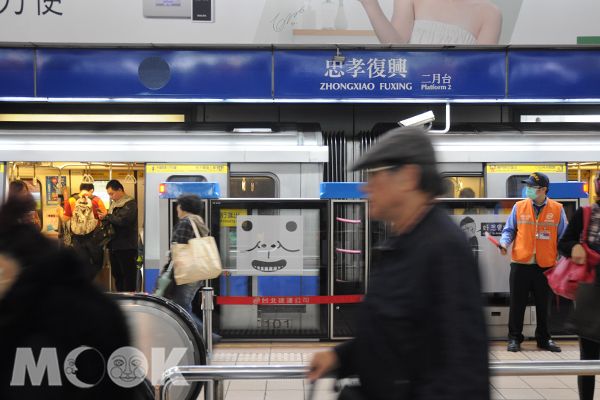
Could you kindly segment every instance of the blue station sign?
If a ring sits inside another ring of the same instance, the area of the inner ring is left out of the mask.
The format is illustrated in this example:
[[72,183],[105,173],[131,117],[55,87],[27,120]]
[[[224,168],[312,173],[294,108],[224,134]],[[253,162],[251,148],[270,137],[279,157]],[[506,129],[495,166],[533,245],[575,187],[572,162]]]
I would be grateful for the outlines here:
[[433,100],[442,101],[467,100],[512,101],[533,100],[565,102],[580,100],[600,101],[600,50],[549,50],[545,49],[527,50],[501,48],[494,50],[421,49],[408,51],[391,49],[342,51],[343,62],[333,50],[222,50],[212,49],[190,50],[0,48],[0,101],[12,101],[16,98],[45,100],[60,99],[76,102],[82,99],[109,100],[128,99],[158,101],[278,101],[388,101]]
[[275,99],[384,99],[415,98],[458,99],[505,98],[506,82],[506,51],[342,51],[346,61],[333,60],[333,51],[279,51],[274,54],[274,63]]

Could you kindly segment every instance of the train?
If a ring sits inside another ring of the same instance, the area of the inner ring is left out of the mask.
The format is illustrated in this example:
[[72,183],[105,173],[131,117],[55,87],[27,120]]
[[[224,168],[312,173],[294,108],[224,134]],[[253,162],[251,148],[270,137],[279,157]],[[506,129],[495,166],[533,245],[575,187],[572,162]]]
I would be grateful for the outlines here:
[[[36,200],[44,234],[59,238],[60,232],[56,207],[67,197],[78,192],[80,182],[94,182],[96,194],[109,204],[105,186],[109,179],[118,179],[138,203],[140,241],[143,245],[143,262],[140,269],[139,291],[151,293],[160,269],[166,264],[171,231],[176,221],[176,197],[184,191],[196,192],[204,196],[203,216],[217,242],[224,267],[224,275],[208,283],[216,290],[215,330],[226,339],[293,339],[334,340],[353,337],[357,302],[336,303],[337,296],[359,296],[367,293],[372,248],[389,234],[385,223],[369,220],[368,203],[359,185],[369,178],[365,171],[349,172],[348,168],[393,124],[377,124],[369,131],[350,138],[340,133],[323,133],[318,123],[97,123],[23,123],[1,122],[0,131],[0,198],[5,198],[10,180],[26,180]],[[499,256],[484,234],[499,236],[513,204],[522,197],[522,180],[535,171],[547,173],[553,185],[548,196],[563,203],[568,217],[580,206],[597,200],[593,179],[600,165],[596,160],[600,144],[600,124],[523,123],[499,124],[454,124],[447,133],[429,133],[438,157],[438,168],[444,182],[445,194],[439,200],[469,238],[480,266],[490,338],[506,338],[509,258]],[[286,268],[270,267],[269,261],[248,258],[254,240],[266,231],[280,236],[271,239],[292,250],[285,258]],[[568,309],[561,298],[560,312],[553,311],[555,337],[563,334],[559,323]],[[525,336],[534,336],[535,314],[530,306],[526,315]],[[96,279],[111,292],[109,265]],[[263,228],[258,234],[241,228],[244,221]],[[252,263],[268,267],[252,269]]]

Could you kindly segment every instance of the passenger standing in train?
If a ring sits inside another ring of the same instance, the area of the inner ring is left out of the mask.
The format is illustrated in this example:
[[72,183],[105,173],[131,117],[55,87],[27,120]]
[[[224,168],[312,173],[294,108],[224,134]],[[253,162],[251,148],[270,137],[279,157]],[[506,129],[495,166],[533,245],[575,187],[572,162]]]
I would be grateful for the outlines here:
[[[129,334],[125,319],[118,306],[93,285],[88,278],[87,271],[80,269],[81,261],[70,248],[62,248],[22,220],[37,207],[31,194],[11,197],[0,209],[0,395],[3,400],[43,399],[48,400],[82,399],[91,400],[121,400],[140,399],[136,395],[138,389],[128,389],[115,383],[106,371],[108,359],[118,349],[131,345]],[[68,355],[73,357],[74,372],[66,366],[69,361]],[[82,345],[92,349],[75,353]]]
[[460,229],[440,206],[435,204],[435,197],[442,193],[442,182],[437,170],[433,146],[422,129],[413,127],[395,129],[386,134],[354,165],[353,170],[369,168],[369,179],[363,190],[368,194],[370,215],[373,219],[392,223],[391,235],[378,249],[371,272],[367,294],[361,305],[356,337],[328,351],[315,354],[307,377],[313,381],[338,368],[340,377],[358,374],[361,385],[359,389],[345,389],[340,398],[346,397],[348,391],[359,390],[355,398],[382,400],[422,399],[471,400],[489,399],[488,348],[478,268],[469,245]]
[[[190,193],[183,193],[177,199],[177,214],[179,221],[174,227],[171,239],[171,243],[187,244],[189,240],[195,238],[195,234],[192,225],[193,221],[202,237],[207,236],[209,231],[200,215],[202,208],[201,198],[198,195]],[[195,322],[200,333],[202,332],[203,321],[192,311],[192,301],[203,283],[203,280],[191,283],[179,285],[175,285],[172,295],[174,302],[186,310]],[[213,343],[220,341],[221,336],[212,333]]]
[[106,188],[108,195],[112,201],[109,208],[108,212],[99,211],[98,216],[100,220],[106,220],[114,227],[116,236],[109,242],[110,254],[111,273],[115,281],[116,290],[119,292],[133,292],[137,291],[137,277],[138,235],[137,231],[138,227],[138,211],[137,204],[134,198],[126,194],[122,185],[118,180],[112,180],[107,183]]
[[[579,208],[573,215],[565,233],[558,244],[558,249],[564,256],[569,257],[578,264],[584,265],[586,261],[586,253],[580,242],[584,225],[583,214],[582,208]],[[591,215],[588,227],[587,238],[587,243],[590,248],[600,254],[600,199],[591,205]],[[600,343],[579,336],[580,348],[580,360],[600,360]],[[595,376],[590,375],[588,376],[578,376],[578,382],[579,400],[591,400],[594,398],[595,380]],[[600,193],[600,170],[594,179],[596,193]],[[600,265],[596,265],[596,283],[600,283]]]
[[526,194],[528,198],[515,204],[509,216],[500,240],[500,253],[506,256],[509,245],[514,241],[511,257],[509,284],[510,288],[509,329],[507,350],[513,352],[520,351],[524,337],[522,333],[526,308],[531,290],[535,300],[537,324],[535,335],[537,346],[552,352],[561,352],[561,348],[552,341],[548,326],[548,317],[551,291],[544,272],[556,264],[558,253],[557,245],[568,225],[565,213],[561,204],[548,198],[549,178],[543,173],[536,172],[521,182],[526,184]]
[[72,234],[71,238],[73,247],[85,261],[87,259],[89,263],[88,274],[92,281],[102,268],[104,255],[103,248],[96,243],[93,236],[93,231],[99,222],[98,211],[105,213],[106,209],[104,204],[100,197],[93,195],[94,189],[94,185],[90,183],[82,183],[78,194],[71,196],[65,204],[64,210],[61,206],[57,206],[57,213],[63,222],[71,221],[70,225]]

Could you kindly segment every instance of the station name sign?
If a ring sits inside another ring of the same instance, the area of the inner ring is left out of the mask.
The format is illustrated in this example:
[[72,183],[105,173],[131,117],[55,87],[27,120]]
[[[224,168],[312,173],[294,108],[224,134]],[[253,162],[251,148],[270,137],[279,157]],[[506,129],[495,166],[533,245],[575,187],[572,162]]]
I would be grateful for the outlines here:
[[506,60],[504,51],[475,52],[471,51],[354,51],[342,52],[346,60],[333,59],[331,51],[281,51],[274,54],[275,98],[300,99],[305,98],[346,99],[376,98],[385,99],[408,98],[504,98],[506,83]]
[[96,49],[0,48],[0,102],[33,99],[68,99],[75,102],[80,98],[110,101],[125,99],[201,101],[341,101],[460,100],[549,100],[565,102],[575,99],[587,99],[596,104],[600,99],[597,88],[600,83],[600,51],[595,48],[583,50],[515,50],[501,48],[497,50],[433,49],[406,50],[386,49],[341,51],[342,58],[337,57],[337,50],[238,50]]

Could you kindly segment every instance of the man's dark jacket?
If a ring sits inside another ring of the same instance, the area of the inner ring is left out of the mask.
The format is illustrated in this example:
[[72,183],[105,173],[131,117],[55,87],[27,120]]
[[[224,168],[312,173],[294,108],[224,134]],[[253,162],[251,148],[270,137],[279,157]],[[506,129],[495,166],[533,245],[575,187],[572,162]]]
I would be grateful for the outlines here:
[[341,376],[359,375],[363,393],[370,399],[476,400],[489,399],[488,349],[478,269],[470,247],[463,233],[439,206],[435,206],[411,232],[390,238],[381,250],[381,259],[373,265],[370,276],[369,289],[365,300],[361,305],[361,311],[356,338],[335,347],[341,366]]
[[110,241],[110,247],[114,250],[138,249],[138,210],[137,205],[134,199],[132,198],[122,204],[117,203],[111,214],[107,214],[106,218],[114,227],[116,236]]

